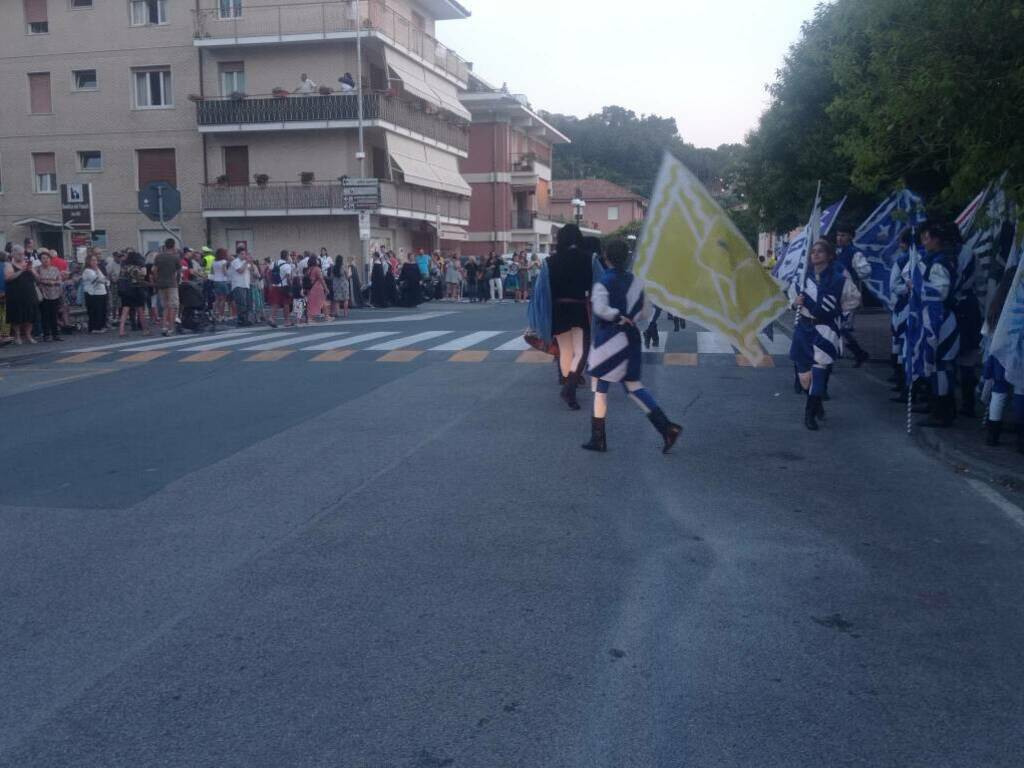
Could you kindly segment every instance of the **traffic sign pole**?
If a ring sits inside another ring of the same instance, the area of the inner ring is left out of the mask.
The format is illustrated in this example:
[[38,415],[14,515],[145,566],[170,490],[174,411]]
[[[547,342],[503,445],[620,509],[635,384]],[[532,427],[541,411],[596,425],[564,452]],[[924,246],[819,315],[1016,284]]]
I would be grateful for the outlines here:
[[182,245],[182,241],[180,237],[168,227],[165,221],[164,210],[164,191],[162,187],[157,189],[159,222],[161,226],[177,243],[180,248]]

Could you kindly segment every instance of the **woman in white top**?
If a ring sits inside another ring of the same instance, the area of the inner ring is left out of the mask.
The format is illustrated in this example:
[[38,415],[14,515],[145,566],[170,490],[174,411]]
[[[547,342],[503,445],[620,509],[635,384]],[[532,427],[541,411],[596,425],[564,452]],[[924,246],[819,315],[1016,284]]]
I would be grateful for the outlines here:
[[211,271],[211,280],[213,284],[215,297],[214,310],[215,317],[219,320],[225,320],[225,308],[229,301],[231,290],[229,279],[229,261],[227,249],[219,248],[216,252]]
[[85,267],[82,274],[82,281],[88,317],[88,333],[102,333],[106,332],[107,304],[108,288],[111,282],[99,267],[97,251],[91,248],[85,260]]

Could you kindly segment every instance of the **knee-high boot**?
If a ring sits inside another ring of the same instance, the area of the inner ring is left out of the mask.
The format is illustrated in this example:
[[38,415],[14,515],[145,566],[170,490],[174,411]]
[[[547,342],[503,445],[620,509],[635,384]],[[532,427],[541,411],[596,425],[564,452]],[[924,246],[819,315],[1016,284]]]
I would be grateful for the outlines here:
[[656,408],[646,415],[649,420],[662,437],[664,442],[662,450],[663,455],[669,453],[671,449],[679,437],[682,431],[682,426],[671,422],[660,408]]
[[583,449],[596,452],[607,452],[606,432],[605,429],[606,419],[602,418],[592,417],[591,430],[591,436],[590,441],[581,445]]
[[566,378],[565,383],[561,390],[561,397],[566,403],[570,410],[580,410],[576,395],[577,383],[580,377],[576,371],[572,371]]
[[804,425],[808,430],[815,431],[819,429],[816,418],[821,407],[821,397],[813,395],[808,395],[805,406]]

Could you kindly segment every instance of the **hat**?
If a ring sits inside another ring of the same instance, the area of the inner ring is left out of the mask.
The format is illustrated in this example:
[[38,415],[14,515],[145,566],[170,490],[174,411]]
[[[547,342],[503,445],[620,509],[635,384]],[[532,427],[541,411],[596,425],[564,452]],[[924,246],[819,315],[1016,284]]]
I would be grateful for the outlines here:
[[214,253],[210,247],[208,246],[202,246],[201,251],[204,255],[207,254],[214,255]]

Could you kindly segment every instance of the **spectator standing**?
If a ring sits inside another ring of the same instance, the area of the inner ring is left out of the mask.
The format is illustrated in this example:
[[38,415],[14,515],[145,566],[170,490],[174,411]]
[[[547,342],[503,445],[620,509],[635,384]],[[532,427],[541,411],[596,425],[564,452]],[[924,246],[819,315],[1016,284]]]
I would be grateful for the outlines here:
[[154,284],[157,290],[158,304],[161,310],[162,335],[166,337],[172,333],[175,327],[179,303],[179,297],[178,288],[182,271],[181,256],[178,250],[176,241],[172,238],[167,238],[164,243],[163,249],[155,258],[153,266]]
[[521,293],[519,254],[515,252],[511,261],[507,266],[507,275],[506,282],[508,290],[513,293],[514,301],[516,304],[521,300],[522,291]]
[[237,249],[235,258],[231,261],[229,268],[229,276],[232,300],[235,307],[237,326],[242,327],[251,325],[250,314],[251,265],[250,258],[244,246],[239,245]]
[[82,282],[88,319],[88,333],[106,333],[107,303],[110,280],[103,272],[100,267],[97,254],[91,249],[86,258],[85,267],[82,274]]
[[24,249],[16,245],[12,250],[10,260],[4,264],[4,276],[6,295],[7,320],[11,327],[11,331],[15,344],[30,343],[35,344],[36,340],[32,335],[32,329],[39,316],[39,301],[37,293],[36,278]]
[[265,261],[262,265],[255,259],[250,264],[250,308],[252,315],[252,322],[261,323],[265,321],[265,273],[269,271],[269,265]]
[[224,248],[218,248],[215,254],[215,259],[212,266],[211,277],[214,288],[214,309],[215,317],[222,321],[226,319],[226,308],[231,291],[231,284],[229,272],[230,263],[228,259],[228,251]]
[[330,278],[332,283],[334,300],[333,314],[337,317],[339,306],[344,318],[348,318],[351,298],[351,288],[349,270],[341,255],[337,255],[331,268],[331,274]]
[[63,282],[59,268],[53,264],[50,251],[44,249],[39,252],[40,262],[40,267],[36,269],[36,279],[41,296],[39,308],[41,313],[43,341],[62,341],[59,331],[59,308],[61,303]]
[[470,255],[465,266],[466,288],[466,293],[471,303],[479,301],[478,287],[479,266],[475,255]]
[[132,250],[123,258],[118,285],[118,290],[121,307],[121,312],[119,326],[119,336],[125,336],[125,325],[130,316],[137,321],[144,334],[149,335],[146,325],[145,314],[145,309],[147,302],[147,281],[145,261],[141,254]]
[[310,322],[318,322],[324,319],[323,312],[327,294],[323,271],[320,266],[320,259],[311,256],[308,263],[304,280],[304,288],[306,293],[307,309],[307,317]]
[[458,260],[454,257],[450,257],[445,268],[445,281],[447,288],[447,297],[449,301],[458,301],[459,297],[459,289],[461,278],[458,266]]
[[280,308],[282,312],[282,321],[286,326],[290,325],[289,317],[291,309],[291,298],[290,285],[293,268],[288,250],[282,250],[270,270],[269,283],[270,313],[268,322],[271,327],[277,327],[274,318],[276,309]]

